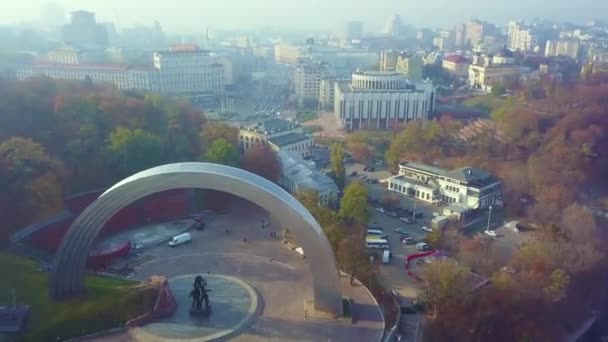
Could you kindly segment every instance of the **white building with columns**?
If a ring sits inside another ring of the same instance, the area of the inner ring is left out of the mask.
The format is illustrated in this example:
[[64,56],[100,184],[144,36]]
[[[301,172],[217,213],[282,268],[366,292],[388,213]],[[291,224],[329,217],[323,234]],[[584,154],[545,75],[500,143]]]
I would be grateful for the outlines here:
[[431,112],[435,110],[435,88],[430,81],[412,83],[408,80],[407,75],[395,72],[370,71],[364,72],[357,71],[353,73],[351,82],[347,84],[341,83],[336,83],[334,94],[334,111],[336,119],[340,127],[347,130],[372,129],[396,129],[399,125],[412,120],[421,119],[426,120]]
[[479,209],[486,208],[501,201],[501,180],[486,171],[471,167],[464,167],[452,170],[447,170],[430,165],[414,162],[400,163],[398,175],[390,177],[388,186],[389,190],[397,192],[404,195],[435,204],[447,204],[454,205],[467,209]]

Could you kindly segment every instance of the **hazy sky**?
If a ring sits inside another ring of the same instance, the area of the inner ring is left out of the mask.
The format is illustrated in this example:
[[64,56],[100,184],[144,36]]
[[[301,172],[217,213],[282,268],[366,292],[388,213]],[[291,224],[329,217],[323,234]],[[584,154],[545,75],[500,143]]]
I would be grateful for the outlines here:
[[[142,24],[148,25],[156,18],[167,31],[200,30],[206,27],[219,28],[248,28],[260,26],[287,26],[299,29],[307,28],[334,29],[341,28],[348,19],[364,21],[366,31],[380,30],[392,14],[400,14],[404,23],[419,26],[445,27],[474,18],[484,19],[497,23],[503,23],[512,18],[528,19],[536,16],[556,20],[567,20],[577,22],[586,22],[592,19],[605,19],[608,15],[608,0],[405,0],[56,0],[51,2],[61,5],[67,13],[74,10],[81,9],[97,12],[98,21],[113,21],[120,27]],[[0,23],[16,23],[22,21],[31,22],[39,19],[42,6],[50,0],[0,0]]]

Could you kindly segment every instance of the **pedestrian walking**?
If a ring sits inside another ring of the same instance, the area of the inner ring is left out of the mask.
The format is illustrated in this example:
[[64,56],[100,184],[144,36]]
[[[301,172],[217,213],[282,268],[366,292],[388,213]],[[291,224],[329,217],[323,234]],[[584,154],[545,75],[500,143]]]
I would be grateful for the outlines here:
[[243,241],[246,245],[247,241],[247,238],[245,237],[243,237]]
[[226,235],[229,235],[229,229],[226,229],[225,231]]

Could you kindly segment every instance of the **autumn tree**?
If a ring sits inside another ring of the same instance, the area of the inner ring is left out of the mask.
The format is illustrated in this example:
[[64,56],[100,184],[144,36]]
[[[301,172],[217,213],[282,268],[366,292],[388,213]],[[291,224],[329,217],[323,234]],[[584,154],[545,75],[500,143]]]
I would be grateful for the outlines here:
[[422,278],[425,284],[419,294],[420,299],[429,307],[432,318],[436,318],[442,314],[453,310],[459,306],[466,298],[471,289],[467,281],[469,273],[466,269],[458,265],[455,261],[448,259],[436,259],[432,263],[425,265],[421,273]]
[[331,168],[332,174],[333,172],[335,182],[339,189],[344,188],[346,175],[345,176],[344,157],[344,150],[342,144],[338,143],[334,143],[331,147],[330,160]]
[[354,277],[359,277],[361,278],[368,277],[371,270],[371,266],[366,252],[364,242],[361,237],[354,234],[351,234],[339,243],[337,256],[339,264],[343,270],[351,275],[350,280],[350,284],[353,285]]
[[371,211],[368,202],[368,190],[361,182],[351,182],[345,189],[340,204],[339,216],[349,221],[353,221],[353,220],[365,225],[368,223],[371,216]]
[[61,162],[49,156],[41,145],[29,139],[17,137],[3,141],[0,145],[0,243],[6,240],[7,236],[22,225],[32,222],[58,212],[62,207],[63,192],[62,187],[65,171]]
[[278,181],[282,170],[281,163],[276,152],[271,149],[267,144],[256,144],[245,152],[242,158],[241,164],[243,169],[250,171],[274,182]]
[[210,122],[203,127],[201,134],[201,139],[203,146],[209,146],[215,141],[221,138],[234,146],[238,146],[238,128],[234,126],[221,122]]
[[162,141],[160,138],[140,129],[131,129],[120,127],[110,134],[108,150],[111,162],[115,169],[118,177],[123,178],[138,172],[152,167],[161,165],[167,162]]
[[232,166],[237,166],[239,162],[239,153],[236,146],[230,143],[223,138],[219,138],[213,141],[203,156],[203,160],[208,162],[227,165]]
[[349,142],[347,146],[348,150],[351,154],[353,159],[354,160],[360,163],[367,163],[371,161],[374,152],[372,147],[366,144],[362,143],[351,143]]

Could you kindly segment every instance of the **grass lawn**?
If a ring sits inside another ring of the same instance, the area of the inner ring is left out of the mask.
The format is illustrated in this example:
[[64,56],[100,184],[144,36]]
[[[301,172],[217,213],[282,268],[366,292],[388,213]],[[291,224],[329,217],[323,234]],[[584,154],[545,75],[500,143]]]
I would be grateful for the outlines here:
[[483,95],[477,96],[465,101],[464,104],[491,112],[496,109],[501,107],[507,104],[509,100],[508,98],[499,97],[491,94],[487,94]]
[[141,314],[154,303],[156,295],[152,290],[143,291],[137,288],[140,283],[131,281],[111,278],[92,276],[87,279],[88,297],[55,302],[48,297],[49,279],[49,274],[38,271],[37,264],[30,260],[5,253],[0,253],[0,305],[9,304],[10,288],[16,288],[17,300],[18,304],[29,304],[31,308],[25,330],[19,340],[28,341],[51,341],[75,337],[121,326],[128,320]]

